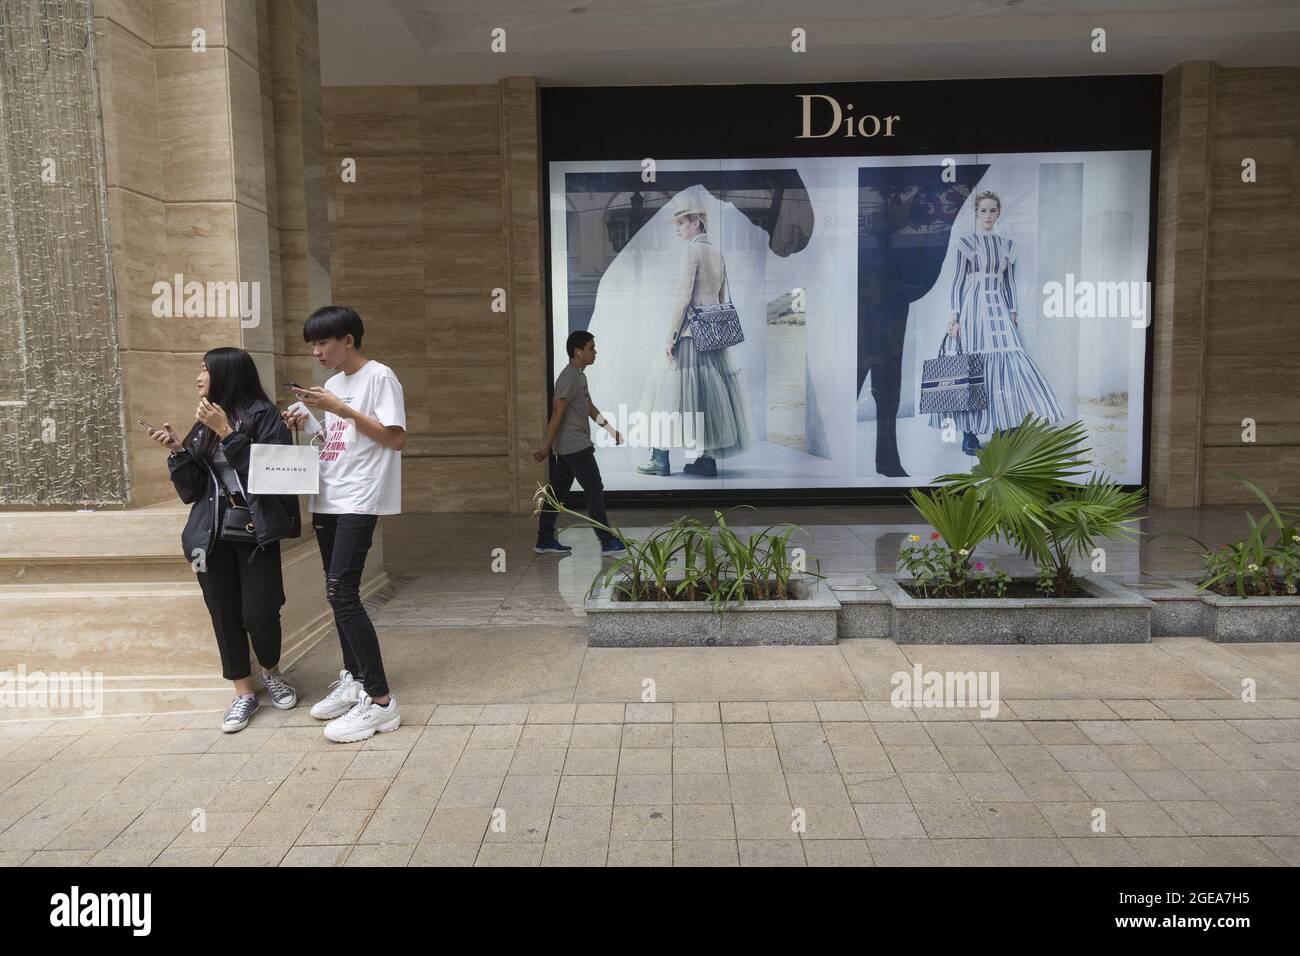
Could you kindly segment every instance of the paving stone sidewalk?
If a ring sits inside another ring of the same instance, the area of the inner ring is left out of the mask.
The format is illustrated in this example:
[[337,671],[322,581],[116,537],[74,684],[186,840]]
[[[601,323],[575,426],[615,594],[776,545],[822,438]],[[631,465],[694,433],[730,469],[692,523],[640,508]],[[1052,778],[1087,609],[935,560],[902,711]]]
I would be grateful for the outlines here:
[[[923,865],[1293,865],[1300,862],[1300,700],[1286,698],[1246,704],[1233,700],[1004,700],[996,720],[971,711],[895,708],[887,701],[406,704],[402,729],[357,745],[331,745],[303,707],[285,713],[264,708],[241,734],[221,734],[211,713],[0,725],[0,865],[482,865]],[[1093,830],[1098,809],[1105,811],[1105,832]]]

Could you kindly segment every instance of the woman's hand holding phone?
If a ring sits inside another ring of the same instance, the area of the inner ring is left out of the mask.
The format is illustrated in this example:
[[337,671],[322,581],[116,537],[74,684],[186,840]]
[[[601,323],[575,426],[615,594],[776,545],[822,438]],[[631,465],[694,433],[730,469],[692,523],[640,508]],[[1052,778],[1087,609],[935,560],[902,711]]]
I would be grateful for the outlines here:
[[167,422],[159,429],[151,429],[148,436],[161,446],[173,453],[181,451],[183,447],[179,437]]

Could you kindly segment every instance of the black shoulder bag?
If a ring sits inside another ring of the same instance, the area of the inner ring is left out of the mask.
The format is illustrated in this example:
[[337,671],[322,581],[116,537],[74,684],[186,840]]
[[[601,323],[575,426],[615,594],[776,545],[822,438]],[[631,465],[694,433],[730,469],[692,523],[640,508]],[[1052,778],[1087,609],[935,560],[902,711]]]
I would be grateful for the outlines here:
[[[228,501],[228,505],[224,512],[218,537],[223,541],[234,543],[257,543],[256,531],[247,499],[233,466],[228,463],[229,475],[214,466],[213,471],[222,482]],[[240,505],[236,500],[237,494],[244,503]],[[234,479],[232,488],[229,478]]]

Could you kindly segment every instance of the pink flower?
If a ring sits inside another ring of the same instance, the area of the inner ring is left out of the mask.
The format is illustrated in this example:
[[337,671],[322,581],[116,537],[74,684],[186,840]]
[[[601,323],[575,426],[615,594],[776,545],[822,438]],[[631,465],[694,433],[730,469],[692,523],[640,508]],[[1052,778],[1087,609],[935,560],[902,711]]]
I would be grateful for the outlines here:
[[940,538],[940,534],[937,532],[932,532],[930,536],[931,541],[937,540]]
[[975,570],[982,571],[985,569],[985,565],[981,562],[977,562],[974,566]]

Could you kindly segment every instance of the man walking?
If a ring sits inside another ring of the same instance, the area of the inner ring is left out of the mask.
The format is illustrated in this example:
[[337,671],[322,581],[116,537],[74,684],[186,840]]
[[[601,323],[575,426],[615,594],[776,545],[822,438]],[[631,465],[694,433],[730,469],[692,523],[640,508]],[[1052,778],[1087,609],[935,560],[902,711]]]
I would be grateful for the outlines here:
[[[588,419],[593,420],[613,436],[616,445],[622,442],[622,435],[609,424],[590,400],[584,369],[594,363],[597,354],[592,333],[581,330],[570,334],[565,344],[569,362],[556,379],[553,405],[544,445],[533,454],[538,462],[550,458],[549,482],[556,498],[561,499],[570,489],[575,478],[585,492],[587,516],[603,525],[608,525],[603,498],[603,484],[595,457]],[[536,554],[569,554],[573,549],[558,542],[555,529],[558,513],[543,504],[540,515]],[[619,555],[626,551],[623,542],[601,527],[595,531],[600,540],[602,555]]]

